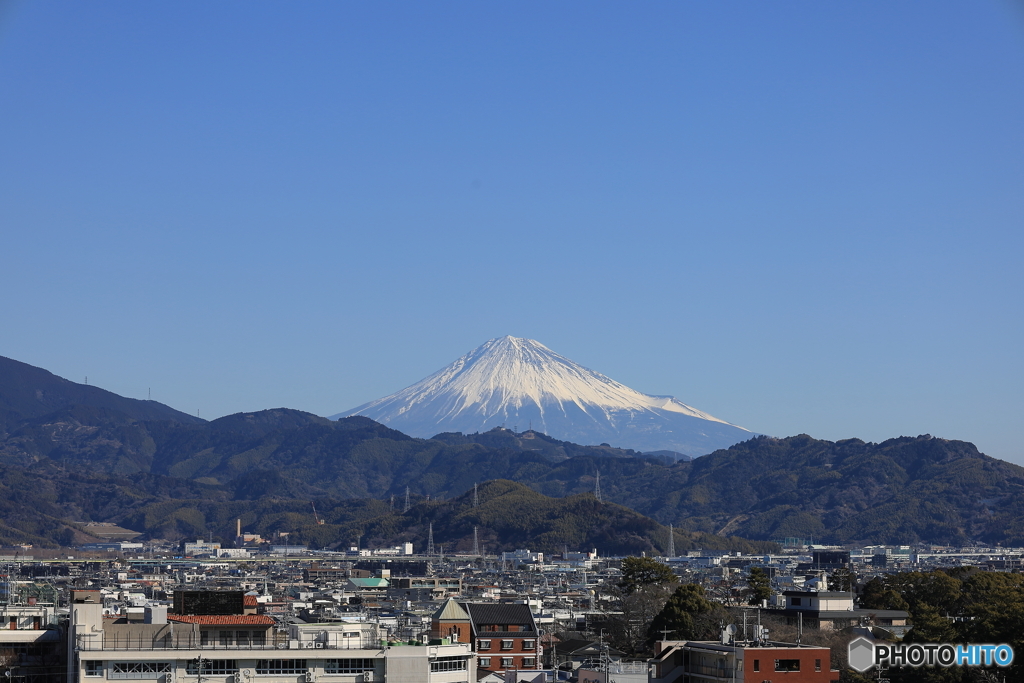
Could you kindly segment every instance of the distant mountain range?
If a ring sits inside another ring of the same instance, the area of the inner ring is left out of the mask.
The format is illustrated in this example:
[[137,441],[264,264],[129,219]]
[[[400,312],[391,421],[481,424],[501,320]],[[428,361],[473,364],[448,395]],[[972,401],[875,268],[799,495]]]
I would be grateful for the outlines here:
[[[360,415],[333,421],[297,410],[279,409],[232,415],[206,422],[152,402],[134,401],[60,380],[47,372],[0,361],[0,403],[6,410],[0,440],[0,542],[71,543],[89,539],[85,521],[114,522],[156,538],[196,537],[212,532],[230,541],[236,516],[259,532],[291,531],[295,540],[325,546],[348,545],[361,535],[384,542],[405,538],[421,545],[422,519],[434,520],[437,542],[465,543],[465,520],[472,519],[493,549],[511,549],[531,538],[537,550],[601,542],[600,548],[664,548],[668,523],[680,533],[676,548],[690,542],[706,547],[769,547],[757,543],[790,537],[827,543],[915,543],[1024,545],[1024,468],[982,455],[972,444],[924,436],[902,437],[875,444],[853,439],[831,443],[804,435],[781,439],[759,436],[689,462],[607,446],[583,446],[530,430],[520,432],[499,428],[473,433],[447,432],[430,439],[414,438]],[[505,480],[504,489],[513,494],[484,517],[466,517],[465,495],[490,480]],[[609,518],[593,496],[598,475]],[[329,523],[313,523],[311,499]],[[557,525],[550,520],[571,513],[575,522]],[[619,506],[629,507],[637,516],[624,518]],[[401,514],[407,489],[412,509]],[[443,516],[464,515],[450,526]],[[40,407],[40,397],[58,397]]]
[[75,383],[57,376],[43,369],[5,357],[0,356],[0,431],[6,424],[17,424],[27,419],[40,417],[71,406],[86,406],[114,410],[134,419],[145,420],[171,420],[188,424],[204,422],[200,418],[183,413],[158,402],[126,398],[94,386]]
[[331,417],[362,415],[410,435],[427,438],[442,432],[483,432],[495,427],[532,428],[559,439],[586,444],[607,443],[618,447],[649,451],[671,450],[696,457],[750,438],[756,434],[682,403],[671,396],[646,395],[580,365],[533,340],[508,336],[491,340],[428,377],[396,393]]

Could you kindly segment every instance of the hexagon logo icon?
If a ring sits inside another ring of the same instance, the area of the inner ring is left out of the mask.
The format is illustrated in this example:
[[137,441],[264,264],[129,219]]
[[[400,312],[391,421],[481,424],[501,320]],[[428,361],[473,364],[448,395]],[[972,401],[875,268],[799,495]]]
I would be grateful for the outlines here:
[[865,672],[874,666],[874,646],[872,642],[866,638],[862,637],[858,637],[850,642],[848,646],[848,661],[850,667],[859,672]]

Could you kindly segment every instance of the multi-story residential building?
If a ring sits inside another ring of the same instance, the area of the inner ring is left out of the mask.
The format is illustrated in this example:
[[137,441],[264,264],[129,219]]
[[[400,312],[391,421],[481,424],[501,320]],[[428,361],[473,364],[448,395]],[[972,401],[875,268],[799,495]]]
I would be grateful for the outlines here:
[[[469,644],[389,645],[372,623],[293,624],[281,631],[271,616],[241,613],[199,614],[166,613],[164,608],[149,606],[144,622],[104,618],[98,591],[74,591],[70,618],[68,683],[88,683],[101,680],[141,680],[162,683],[431,683],[468,683],[475,680],[476,659]],[[225,605],[244,604],[240,593],[237,600],[228,592],[203,600],[176,595],[176,605],[191,605],[194,611],[223,611]]]
[[525,604],[478,603],[458,602],[450,597],[432,617],[431,626],[431,638],[448,639],[453,642],[470,643],[477,654],[477,664],[480,669],[493,671],[541,669],[541,648],[538,629],[529,606]]
[[0,604],[0,677],[25,683],[51,683],[61,679],[59,672],[63,672],[64,656],[55,610],[52,604],[33,601],[32,604]]

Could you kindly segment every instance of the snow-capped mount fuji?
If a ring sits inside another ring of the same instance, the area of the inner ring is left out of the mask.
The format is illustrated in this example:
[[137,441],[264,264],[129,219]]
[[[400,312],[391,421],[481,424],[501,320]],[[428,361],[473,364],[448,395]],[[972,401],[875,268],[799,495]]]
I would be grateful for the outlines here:
[[531,428],[559,439],[582,444],[604,443],[643,451],[672,450],[696,457],[750,438],[756,434],[686,405],[671,396],[646,395],[580,365],[533,340],[508,336],[492,339],[441,370],[400,391],[332,417],[363,415],[409,435],[426,438],[442,432],[482,432],[498,426]]

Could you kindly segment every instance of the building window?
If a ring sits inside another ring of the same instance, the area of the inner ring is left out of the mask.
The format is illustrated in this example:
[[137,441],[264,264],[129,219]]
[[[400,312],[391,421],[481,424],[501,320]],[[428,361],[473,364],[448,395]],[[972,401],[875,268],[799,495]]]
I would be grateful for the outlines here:
[[99,661],[85,661],[85,676],[92,677],[99,677],[103,675],[103,663]]
[[510,639],[506,639],[501,641],[501,650],[509,650],[513,649],[514,641]]
[[249,642],[250,636],[250,632],[246,630],[244,631],[235,631],[235,643],[241,646]]
[[491,647],[491,640],[483,639],[478,640],[478,650],[489,650]]
[[276,660],[258,660],[256,666],[256,673],[259,675],[271,675],[299,674],[307,672],[307,664],[305,659],[296,659]]
[[800,659],[780,659],[775,661],[775,672],[800,672]]
[[204,631],[200,631],[200,646],[208,646],[210,643],[210,631],[202,630]]
[[[202,675],[229,675],[235,673],[238,669],[236,660],[209,660],[203,659]],[[196,660],[188,660],[186,670],[189,675],[197,675],[199,672]]]
[[481,657],[478,661],[478,666],[481,668],[489,668],[491,665],[491,657]]
[[523,640],[523,650],[534,650],[536,646],[536,640]]
[[798,597],[794,597],[790,600],[792,600],[792,605],[795,606],[801,606],[802,602],[801,603],[802,599]]
[[467,660],[463,657],[441,657],[431,662],[430,669],[432,673],[442,672],[461,671],[467,670]]
[[760,663],[758,659],[754,659],[753,662],[753,671],[755,672],[759,672],[760,670]]
[[111,671],[108,678],[115,679],[158,679],[164,674],[171,672],[171,662],[113,662],[111,665]]
[[536,667],[536,658],[532,657],[524,657],[522,660],[522,666],[525,668],[532,667]]
[[231,631],[219,631],[219,644],[222,646],[227,646],[231,645],[232,641],[231,639],[232,633]]
[[261,631],[252,631],[252,646],[264,646],[266,642],[265,637],[267,632]]
[[502,667],[506,668],[514,666],[513,665],[513,658],[509,657],[507,658],[503,658],[501,659],[501,663]]
[[815,659],[815,671],[820,673],[821,669],[821,659]]
[[355,674],[375,671],[375,660],[368,658],[361,658],[359,659],[332,659],[324,661],[324,669],[326,674]]

